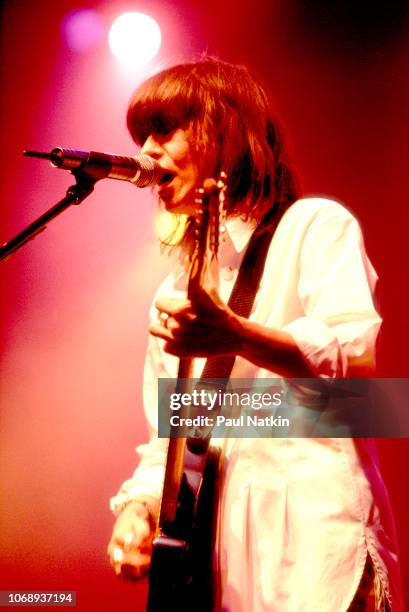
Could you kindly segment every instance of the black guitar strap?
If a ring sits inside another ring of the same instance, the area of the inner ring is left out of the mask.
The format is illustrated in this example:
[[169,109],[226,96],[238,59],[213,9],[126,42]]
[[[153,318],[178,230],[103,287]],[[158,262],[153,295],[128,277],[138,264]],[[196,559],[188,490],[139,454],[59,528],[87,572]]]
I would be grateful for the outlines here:
[[[246,318],[250,316],[254,302],[261,280],[269,247],[277,226],[283,214],[276,213],[277,206],[273,206],[265,215],[253,233],[246,250],[233,288],[227,305],[238,315]],[[219,378],[227,381],[234,366],[235,356],[208,357],[200,379]],[[275,215],[274,224],[268,227]]]

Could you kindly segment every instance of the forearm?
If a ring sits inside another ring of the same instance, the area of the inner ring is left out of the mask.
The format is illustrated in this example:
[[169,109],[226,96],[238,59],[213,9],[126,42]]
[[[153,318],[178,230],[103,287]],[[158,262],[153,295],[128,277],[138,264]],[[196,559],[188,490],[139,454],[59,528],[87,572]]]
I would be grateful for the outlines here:
[[301,352],[290,333],[273,328],[269,328],[250,320],[240,317],[236,317],[236,323],[238,327],[241,340],[238,355],[257,365],[258,367],[272,371],[283,376],[304,378],[316,376],[315,375],[304,359]]

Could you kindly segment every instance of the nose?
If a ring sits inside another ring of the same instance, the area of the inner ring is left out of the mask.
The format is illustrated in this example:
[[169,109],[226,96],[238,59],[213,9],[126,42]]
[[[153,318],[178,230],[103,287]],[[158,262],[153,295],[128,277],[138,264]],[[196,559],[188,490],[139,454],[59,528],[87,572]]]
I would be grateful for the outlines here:
[[153,135],[150,135],[145,141],[141,149],[141,154],[147,155],[157,160],[159,160],[163,153],[162,148],[159,142],[155,139]]

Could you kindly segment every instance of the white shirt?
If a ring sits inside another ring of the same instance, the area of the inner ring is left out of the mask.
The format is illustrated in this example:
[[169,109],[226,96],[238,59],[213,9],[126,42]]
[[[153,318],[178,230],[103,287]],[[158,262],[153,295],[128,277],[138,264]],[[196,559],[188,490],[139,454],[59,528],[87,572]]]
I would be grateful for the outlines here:
[[[392,518],[387,495],[379,471],[373,440],[342,438],[247,439],[214,440],[223,447],[224,459],[218,515],[217,571],[222,612],[341,612],[347,610],[358,587],[368,552],[380,578],[393,612],[403,610],[399,588],[399,571]],[[250,318],[265,326],[287,330],[293,337],[310,367],[320,377],[345,376],[348,364],[369,363],[373,360],[374,344],[381,320],[374,307],[372,298],[377,276],[365,252],[361,231],[357,220],[340,204],[323,198],[307,198],[294,203],[282,218],[270,245],[263,276]],[[157,439],[157,379],[176,377],[178,360],[163,351],[163,342],[151,336],[146,359],[144,382],[144,406],[151,433],[151,441],[137,448],[141,461],[132,478],[124,483],[112,504],[143,494],[161,498],[167,440]],[[253,228],[237,218],[227,221],[219,255],[221,296],[227,303],[247,243]],[[276,375],[238,357],[231,378],[268,378]],[[185,297],[185,274],[167,276],[155,296]],[[195,375],[200,376],[205,360],[196,359]],[[152,308],[152,320],[157,318],[156,309]]]

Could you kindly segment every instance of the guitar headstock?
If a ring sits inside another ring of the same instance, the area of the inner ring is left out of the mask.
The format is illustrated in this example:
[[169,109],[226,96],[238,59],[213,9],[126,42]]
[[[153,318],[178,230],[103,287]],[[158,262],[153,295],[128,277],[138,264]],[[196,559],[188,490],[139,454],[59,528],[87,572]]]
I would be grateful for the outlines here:
[[219,232],[224,212],[224,203],[226,186],[225,182],[226,176],[224,172],[221,172],[217,180],[210,178],[204,181],[202,187],[196,190],[196,197],[195,202],[197,206],[197,210],[195,216],[194,239],[194,246],[189,277],[188,292],[189,297],[194,292],[195,288],[201,286],[205,286],[204,278],[206,273],[212,266],[217,264],[217,256],[219,245]]

